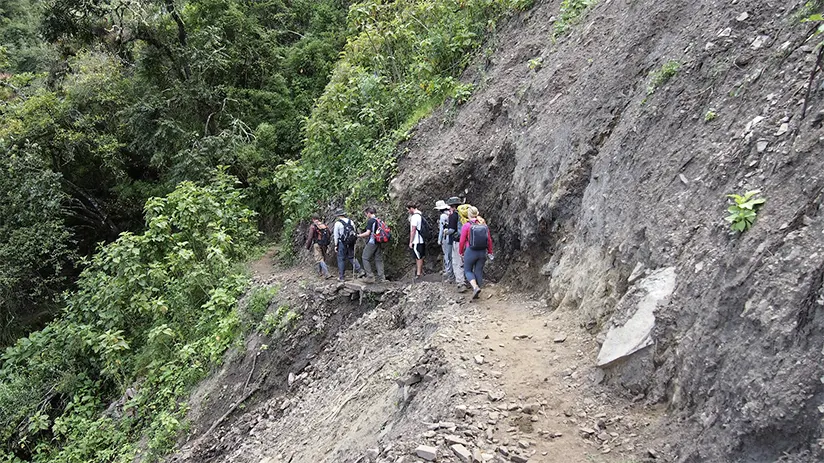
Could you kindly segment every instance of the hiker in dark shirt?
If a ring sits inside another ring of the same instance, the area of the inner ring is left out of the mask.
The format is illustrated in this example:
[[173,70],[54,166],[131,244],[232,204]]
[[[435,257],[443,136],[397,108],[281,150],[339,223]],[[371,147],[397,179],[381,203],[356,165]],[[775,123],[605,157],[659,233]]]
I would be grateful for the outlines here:
[[312,222],[307,233],[306,245],[306,249],[312,251],[314,260],[320,277],[326,278],[330,278],[330,274],[325,259],[326,252],[331,240],[331,232],[327,226],[322,222],[319,214],[313,214],[311,218]]
[[[367,222],[364,231],[358,235],[358,237],[368,239],[362,255],[363,267],[366,273],[366,279],[363,281],[367,283],[382,282],[386,281],[384,270],[382,243],[376,241],[376,235],[379,225],[376,215],[376,209],[373,207],[367,207],[364,211],[367,218]],[[373,264],[377,270],[377,280],[373,269]]]

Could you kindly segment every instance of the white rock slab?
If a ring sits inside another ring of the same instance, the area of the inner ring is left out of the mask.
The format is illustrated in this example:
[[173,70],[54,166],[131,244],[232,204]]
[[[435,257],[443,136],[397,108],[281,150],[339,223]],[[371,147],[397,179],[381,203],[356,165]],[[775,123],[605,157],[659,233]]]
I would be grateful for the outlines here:
[[649,276],[636,283],[638,290],[646,293],[637,304],[635,313],[622,327],[613,327],[609,331],[597,357],[597,367],[603,367],[617,360],[628,356],[652,344],[653,340],[651,334],[655,324],[654,311],[658,305],[667,301],[675,289],[676,274],[674,266],[653,271]]

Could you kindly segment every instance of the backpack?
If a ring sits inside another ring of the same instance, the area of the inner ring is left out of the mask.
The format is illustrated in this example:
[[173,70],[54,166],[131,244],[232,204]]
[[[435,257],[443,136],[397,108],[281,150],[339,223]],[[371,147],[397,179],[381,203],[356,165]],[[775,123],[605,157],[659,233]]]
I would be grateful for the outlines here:
[[432,230],[428,222],[424,216],[419,213],[415,213],[420,216],[421,220],[421,224],[419,228],[418,227],[418,232],[424,242],[429,241],[432,237]]
[[351,220],[344,221],[339,219],[343,226],[343,231],[339,239],[347,248],[354,246],[357,241],[357,235],[353,224]]
[[376,218],[376,224],[374,232],[374,241],[377,243],[387,243],[391,238],[391,231],[384,221]]
[[331,235],[328,227],[320,228],[315,226],[315,235],[314,239],[315,243],[319,244],[320,246],[325,247],[329,245],[331,240]]
[[469,233],[469,248],[473,250],[488,250],[488,238],[489,228],[486,224],[473,223],[470,228]]
[[460,224],[462,225],[464,224],[469,220],[468,211],[469,208],[472,207],[470,204],[464,204],[457,207],[457,212],[459,215]]

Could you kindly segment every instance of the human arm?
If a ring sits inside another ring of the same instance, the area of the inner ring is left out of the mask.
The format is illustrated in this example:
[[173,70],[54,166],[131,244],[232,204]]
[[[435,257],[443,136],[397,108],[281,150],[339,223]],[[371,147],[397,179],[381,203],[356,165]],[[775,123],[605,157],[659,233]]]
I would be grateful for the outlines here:
[[315,235],[316,231],[316,227],[314,223],[310,225],[308,232],[306,241],[305,246],[307,250],[310,250],[312,246],[313,239]]
[[491,232],[487,228],[488,239],[487,248],[487,252],[490,257],[493,253],[493,241],[491,236]]
[[339,220],[335,222],[333,230],[333,239],[334,249],[337,250],[339,238],[341,237],[343,229],[343,225]]
[[441,214],[441,215],[439,219],[439,223],[438,244],[442,245],[444,239],[445,223],[448,219],[448,216],[445,214]]
[[366,226],[365,231],[357,235],[360,238],[369,238],[372,233],[372,231],[374,228],[377,221],[373,218],[370,218],[367,222]]
[[459,245],[459,254],[463,257],[469,238],[469,233],[471,226],[471,222],[466,222],[461,229]]

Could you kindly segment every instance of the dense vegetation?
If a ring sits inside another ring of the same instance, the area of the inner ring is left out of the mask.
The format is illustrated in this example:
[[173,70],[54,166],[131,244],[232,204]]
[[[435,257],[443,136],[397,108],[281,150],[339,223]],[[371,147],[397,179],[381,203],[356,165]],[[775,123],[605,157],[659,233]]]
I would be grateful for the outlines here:
[[[171,449],[184,426],[188,389],[208,372],[242,331],[236,302],[248,283],[240,266],[247,258],[260,233],[287,229],[322,205],[344,200],[349,208],[385,198],[387,182],[396,166],[395,147],[419,119],[447,100],[459,105],[469,97],[473,87],[457,80],[473,54],[505,14],[528,7],[529,0],[411,0],[350,2],[335,0],[0,0],[0,146],[6,154],[0,161],[0,345],[9,344],[30,326],[59,313],[46,327],[16,341],[0,359],[0,461],[133,461],[136,455],[152,460]],[[279,327],[298,314],[276,313],[267,325]]]

